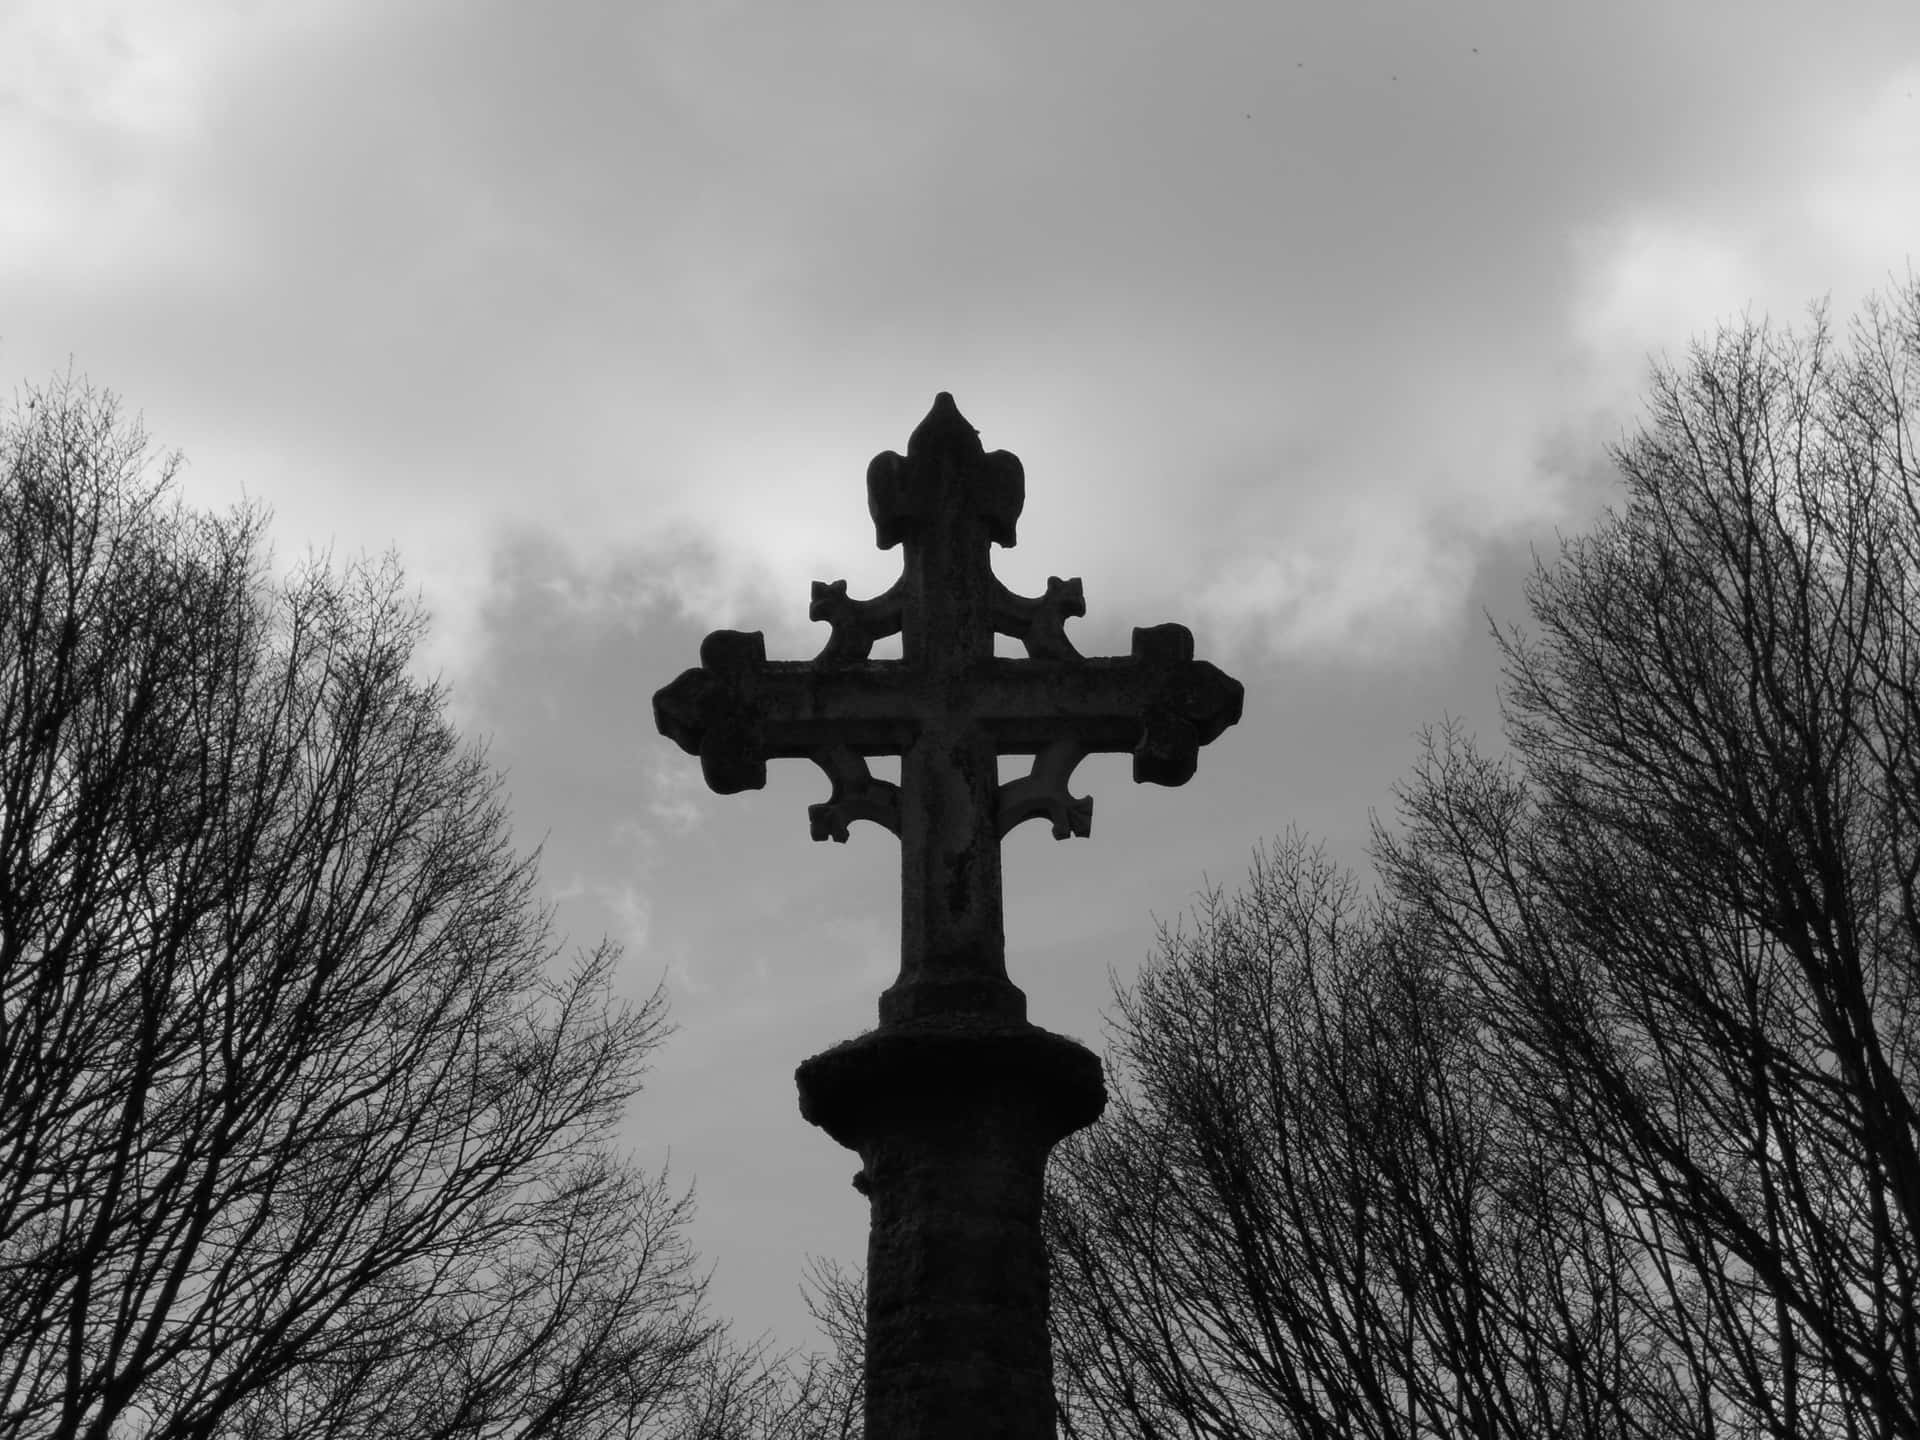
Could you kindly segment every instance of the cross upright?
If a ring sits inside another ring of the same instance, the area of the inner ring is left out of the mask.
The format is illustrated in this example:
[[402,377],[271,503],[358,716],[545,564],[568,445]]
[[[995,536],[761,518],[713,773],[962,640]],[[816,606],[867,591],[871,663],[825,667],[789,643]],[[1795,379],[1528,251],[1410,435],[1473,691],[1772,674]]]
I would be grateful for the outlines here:
[[[1135,780],[1179,786],[1195,773],[1198,751],[1241,717],[1242,686],[1193,654],[1192,634],[1177,624],[1135,629],[1129,656],[1082,658],[1065,634],[1065,621],[1085,613],[1081,581],[1050,578],[1041,597],[1015,596],[992,574],[990,544],[1012,546],[1024,498],[1024,470],[1010,452],[984,452],[976,433],[943,391],[901,455],[884,451],[867,469],[868,504],[880,548],[904,547],[901,576],[879,597],[854,600],[844,580],[814,584],[810,616],[831,626],[826,645],[812,661],[768,661],[762,632],[715,631],[701,644],[700,661],[653,697],[659,731],[699,758],[708,784],[722,794],[762,787],[770,758],[810,758],[826,772],[832,791],[809,811],[813,839],[845,840],[857,819],[882,824],[901,841],[901,973],[880,999],[880,1028],[810,1059],[798,1071],[802,1114],[863,1157],[855,1182],[873,1205],[868,1268],[867,1435],[896,1437],[1053,1435],[1040,1196],[1046,1154],[1059,1139],[1096,1118],[1105,1101],[1098,1059],[1080,1045],[1025,1023],[1025,997],[1005,971],[1000,839],[1018,823],[1039,816],[1059,839],[1090,834],[1092,800],[1069,793],[1070,773],[1088,753],[1131,752]],[[1029,774],[1001,783],[999,756],[1032,755]],[[898,784],[871,774],[873,756],[900,756]],[[901,635],[899,660],[871,659],[876,640]],[[996,633],[1024,643],[1025,660],[995,655]]]

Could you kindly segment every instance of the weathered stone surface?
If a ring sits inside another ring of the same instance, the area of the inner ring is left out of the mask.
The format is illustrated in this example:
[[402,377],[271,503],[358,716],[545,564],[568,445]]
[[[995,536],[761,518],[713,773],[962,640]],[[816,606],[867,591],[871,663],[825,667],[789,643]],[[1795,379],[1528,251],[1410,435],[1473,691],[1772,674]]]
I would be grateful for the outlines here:
[[[1134,630],[1129,656],[1082,658],[1065,634],[1065,621],[1086,613],[1081,581],[1052,577],[1038,598],[1011,594],[991,572],[990,545],[1012,546],[1024,498],[1024,470],[1011,453],[989,452],[944,392],[900,454],[881,453],[867,470],[868,504],[880,547],[903,546],[901,577],[879,597],[852,599],[843,580],[814,583],[809,614],[831,632],[813,661],[768,661],[760,632],[714,631],[701,646],[701,662],[654,695],[657,728],[700,760],[707,783],[722,794],[764,786],[768,759],[811,758],[829,777],[829,798],[808,808],[812,838],[844,841],[858,819],[880,824],[901,838],[901,974],[880,999],[880,1028],[808,1060],[796,1073],[803,1115],[863,1157],[857,1185],[871,1202],[867,1435],[874,1437],[1052,1437],[1053,1415],[1040,1209],[1045,1159],[1057,1140],[1097,1118],[1105,1100],[1098,1059],[1080,1045],[1025,1023],[1025,997],[1006,975],[999,840],[1019,822],[1041,817],[1059,839],[1090,834],[1093,801],[1070,793],[1072,770],[1091,752],[1131,752],[1135,780],[1177,786],[1193,776],[1200,750],[1241,717],[1242,686],[1195,656],[1191,633],[1172,624]],[[1032,754],[1030,774],[1002,784],[998,758]],[[871,775],[871,756],[900,756],[898,785]],[[995,657],[996,633],[1022,642],[1026,660]],[[873,661],[873,644],[898,633],[901,659]]]
[[1024,1023],[961,1015],[882,1028],[812,1058],[798,1072],[803,1114],[862,1157],[855,1183],[870,1200],[867,1434],[945,1440],[951,1437],[1053,1437],[1054,1411],[1047,1329],[1047,1273],[1040,1218],[1046,1157],[1057,1140],[1097,1118],[1105,1098],[1099,1060],[1081,1045]]

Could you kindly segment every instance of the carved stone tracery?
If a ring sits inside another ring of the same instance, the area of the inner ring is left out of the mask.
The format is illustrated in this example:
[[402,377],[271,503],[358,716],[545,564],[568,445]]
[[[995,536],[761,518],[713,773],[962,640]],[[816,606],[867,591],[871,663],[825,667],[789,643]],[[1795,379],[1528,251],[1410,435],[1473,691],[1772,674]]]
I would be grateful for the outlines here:
[[[885,451],[868,467],[868,507],[881,548],[903,547],[903,573],[885,592],[865,600],[851,597],[845,580],[813,583],[809,615],[830,628],[827,640],[811,661],[768,661],[761,632],[714,631],[701,646],[701,663],[657,694],[654,708],[660,730],[700,759],[710,787],[724,794],[761,787],[769,758],[810,758],[826,773],[831,794],[808,810],[812,837],[844,842],[855,821],[868,820],[901,837],[909,906],[933,893],[958,896],[952,913],[922,923],[904,913],[902,977],[889,1008],[903,1015],[924,1011],[911,992],[935,971],[969,970],[1006,984],[999,922],[998,841],[1025,819],[1045,818],[1057,839],[1090,834],[1093,801],[1070,791],[1072,771],[1088,753],[1130,751],[1136,781],[1179,786],[1194,774],[1199,750],[1239,718],[1241,688],[1209,663],[1194,660],[1192,634],[1178,624],[1136,629],[1128,657],[1083,658],[1065,634],[1066,621],[1086,614],[1081,580],[1050,577],[1041,596],[1015,595],[991,572],[990,545],[1013,545],[1024,498],[1023,467],[1009,452],[983,452],[976,434],[944,393],[910,439],[906,456]],[[923,787],[917,798],[869,771],[872,756],[902,756],[904,784]],[[998,755],[1032,754],[1029,774],[1004,783],[997,778]],[[903,640],[900,660],[872,660],[873,645],[897,633]],[[1025,646],[1024,661],[994,655],[996,633]],[[901,829],[909,810],[931,817],[936,806],[939,823],[922,831]]]

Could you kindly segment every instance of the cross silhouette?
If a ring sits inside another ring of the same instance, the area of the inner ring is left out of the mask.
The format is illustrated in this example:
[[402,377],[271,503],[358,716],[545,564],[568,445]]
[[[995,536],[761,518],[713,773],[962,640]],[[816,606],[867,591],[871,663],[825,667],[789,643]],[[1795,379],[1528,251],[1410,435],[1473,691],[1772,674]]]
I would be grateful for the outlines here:
[[[906,457],[884,451],[868,467],[868,501],[880,549],[905,548],[901,577],[878,598],[852,600],[844,580],[814,584],[809,617],[832,627],[827,643],[812,661],[768,661],[762,632],[713,631],[700,646],[700,663],[657,692],[652,703],[658,730],[701,760],[705,780],[719,794],[763,787],[769,758],[812,758],[832,782],[828,800],[808,807],[813,838],[844,841],[854,820],[875,821],[900,837],[902,854],[902,963],[900,977],[879,1002],[882,1025],[960,1012],[1024,1017],[1025,1000],[1005,973],[1000,838],[1026,818],[1046,817],[1057,839],[1090,834],[1092,801],[1069,793],[1071,771],[1090,752],[1132,752],[1134,780],[1178,786],[1193,776],[1198,751],[1241,717],[1243,687],[1210,663],[1193,659],[1192,633],[1176,623],[1135,629],[1129,657],[1081,657],[1064,633],[1065,620],[1085,614],[1081,581],[1050,577],[1042,597],[1015,596],[991,572],[990,543],[1011,547],[1024,499],[1023,466],[1007,451],[984,453],[976,432],[944,391],[909,439]],[[1030,774],[1000,782],[999,755],[1033,755]],[[898,785],[871,775],[870,756],[901,756]],[[902,636],[899,660],[869,659],[874,642],[898,632]],[[1025,660],[995,656],[995,633],[1024,642]]]

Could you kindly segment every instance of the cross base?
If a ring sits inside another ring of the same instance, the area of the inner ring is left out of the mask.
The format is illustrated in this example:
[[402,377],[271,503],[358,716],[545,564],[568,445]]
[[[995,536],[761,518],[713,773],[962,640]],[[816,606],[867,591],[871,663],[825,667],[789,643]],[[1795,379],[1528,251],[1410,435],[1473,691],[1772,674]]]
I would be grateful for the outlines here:
[[1026,1023],[1027,1003],[1025,992],[1009,980],[991,973],[949,973],[937,975],[917,974],[900,978],[880,994],[878,1010],[881,1027],[888,1028],[909,1024],[926,1025],[945,1017],[973,1016],[1015,1025]]
[[870,1199],[866,1434],[932,1440],[1053,1440],[1055,1432],[1046,1263],[1041,1216],[1045,1163],[1056,1142],[1097,1118],[1106,1100],[1099,1058],[1076,1042],[1026,1023],[978,1014],[887,1026],[808,1059],[797,1072],[802,1114],[863,1158],[854,1183]]

